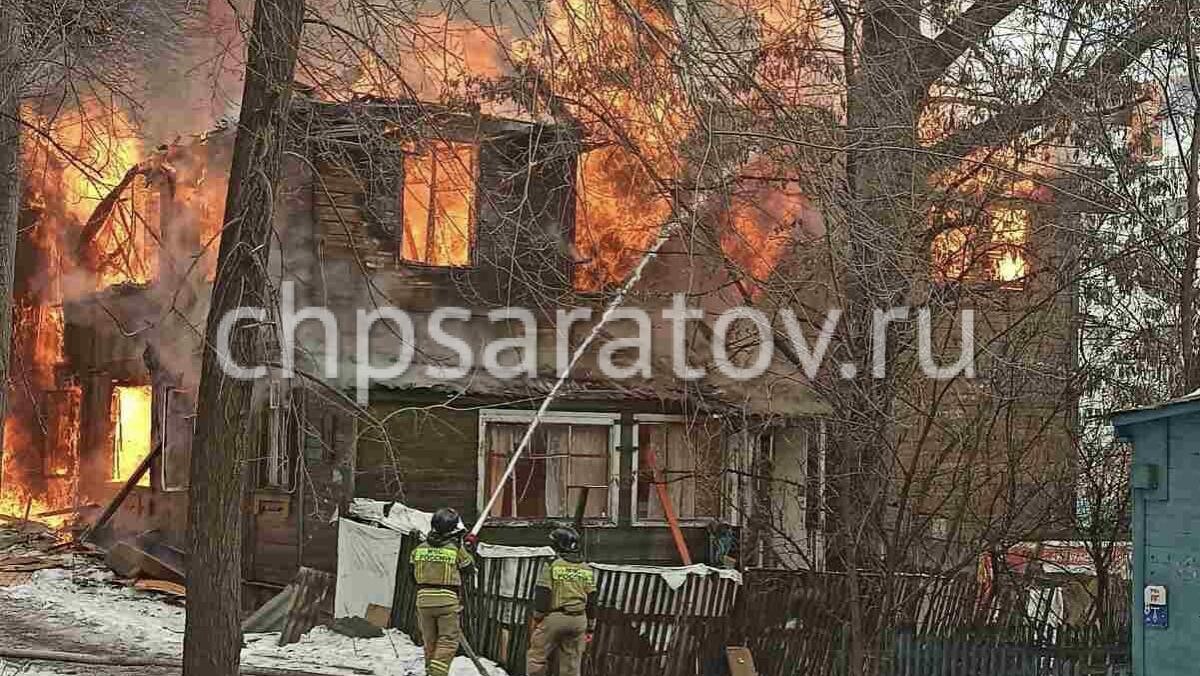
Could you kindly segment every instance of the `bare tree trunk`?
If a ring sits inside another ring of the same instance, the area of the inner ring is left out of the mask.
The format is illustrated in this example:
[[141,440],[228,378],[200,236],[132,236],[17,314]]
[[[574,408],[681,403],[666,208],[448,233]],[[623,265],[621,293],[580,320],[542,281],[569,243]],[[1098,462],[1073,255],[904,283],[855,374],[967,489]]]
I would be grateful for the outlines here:
[[1200,368],[1196,361],[1195,331],[1196,315],[1196,268],[1200,254],[1200,174],[1200,105],[1196,97],[1200,90],[1200,75],[1197,71],[1196,53],[1190,13],[1185,13],[1187,63],[1189,82],[1193,95],[1193,121],[1185,171],[1187,183],[1187,231],[1181,275],[1179,328],[1183,362],[1183,387],[1179,395],[1194,391],[1200,386]]
[[21,195],[21,148],[20,135],[21,45],[23,30],[23,0],[6,0],[0,7],[0,490],[3,486],[3,452],[4,420],[7,414],[9,372],[13,315],[12,305],[15,256]]
[[[886,334],[886,374],[872,374],[875,313],[910,304],[911,274],[917,238],[914,231],[914,188],[925,184],[917,168],[915,128],[923,89],[910,52],[921,36],[915,32],[919,23],[915,3],[869,0],[862,18],[861,56],[848,95],[849,147],[849,163],[847,216],[848,254],[845,294],[846,312],[841,359],[857,368],[855,377],[843,379],[835,394],[836,425],[842,428],[833,434],[839,486],[841,562],[847,570],[849,625],[849,674],[860,676],[873,668],[870,656],[880,645],[878,613],[868,614],[864,601],[873,593],[887,597],[888,566],[896,563],[885,555],[884,508],[888,501],[896,432],[894,409],[898,381],[894,359],[905,328],[891,323]],[[878,590],[867,590],[868,578],[860,573],[869,569],[884,573]]]
[[198,405],[197,431],[191,462],[189,521],[189,598],[184,645],[184,676],[234,676],[238,673],[241,644],[240,618],[241,576],[241,517],[243,460],[257,456],[255,382],[231,377],[221,364],[226,359],[247,368],[264,362],[263,323],[244,320],[235,323],[230,335],[228,355],[218,355],[214,347],[222,318],[237,308],[270,308],[267,267],[271,226],[305,5],[304,0],[257,0],[248,48],[247,72],[238,131],[234,148],[218,266],[208,318]]

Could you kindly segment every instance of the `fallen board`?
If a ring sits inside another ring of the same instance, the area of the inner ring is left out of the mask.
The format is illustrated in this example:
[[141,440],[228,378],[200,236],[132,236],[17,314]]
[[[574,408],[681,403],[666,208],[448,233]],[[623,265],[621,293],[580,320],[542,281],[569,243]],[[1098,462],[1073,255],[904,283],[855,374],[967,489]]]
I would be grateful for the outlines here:
[[283,630],[292,599],[296,592],[296,586],[288,585],[285,589],[269,600],[249,617],[244,620],[241,626],[243,633],[263,633],[279,631]]
[[331,574],[301,566],[292,584],[296,590],[289,605],[284,627],[279,638],[278,645],[283,646],[298,642],[302,636],[317,624],[321,605],[334,587],[335,577]]
[[109,551],[106,557],[106,563],[117,575],[127,578],[137,577],[141,572],[141,566],[142,556],[140,551],[127,542],[118,542]]
[[164,580],[152,579],[139,579],[133,585],[135,589],[145,591],[153,591],[168,594],[177,597],[186,597],[186,588],[182,585],[177,583]]

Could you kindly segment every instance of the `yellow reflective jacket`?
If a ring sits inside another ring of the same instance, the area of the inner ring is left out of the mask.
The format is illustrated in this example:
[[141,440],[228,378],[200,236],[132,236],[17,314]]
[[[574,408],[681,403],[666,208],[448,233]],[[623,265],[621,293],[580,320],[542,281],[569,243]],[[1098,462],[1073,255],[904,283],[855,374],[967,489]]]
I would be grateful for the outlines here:
[[559,611],[576,614],[586,611],[588,596],[596,591],[596,575],[590,565],[584,562],[573,562],[560,558],[543,567],[539,575],[538,586],[550,589],[550,613]]
[[423,608],[454,605],[459,602],[458,591],[462,584],[462,577],[460,571],[472,567],[474,562],[470,554],[457,544],[450,542],[435,546],[427,542],[417,546],[413,551],[410,557],[414,578],[418,585],[416,605]]

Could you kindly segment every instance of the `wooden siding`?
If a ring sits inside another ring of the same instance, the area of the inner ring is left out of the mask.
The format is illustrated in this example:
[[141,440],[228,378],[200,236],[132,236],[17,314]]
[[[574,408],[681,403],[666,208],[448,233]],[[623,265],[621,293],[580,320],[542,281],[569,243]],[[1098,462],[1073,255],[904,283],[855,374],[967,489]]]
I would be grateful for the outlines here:
[[378,430],[365,430],[359,442],[356,479],[356,496],[389,501],[401,501],[414,508],[431,511],[443,506],[453,506],[468,518],[475,516],[478,433],[478,416],[476,412],[447,409],[426,410],[418,406],[411,410],[404,406],[371,405],[371,412],[378,419],[385,419],[390,445],[384,442]]

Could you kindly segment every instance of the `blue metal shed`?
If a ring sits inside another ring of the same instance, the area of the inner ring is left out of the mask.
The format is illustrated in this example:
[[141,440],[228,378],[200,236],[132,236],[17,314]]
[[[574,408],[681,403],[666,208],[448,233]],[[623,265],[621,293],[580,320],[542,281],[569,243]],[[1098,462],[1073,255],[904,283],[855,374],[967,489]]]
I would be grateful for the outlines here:
[[1132,471],[1133,611],[1132,649],[1135,676],[1180,676],[1200,673],[1200,392],[1155,406],[1118,413],[1112,419],[1118,436],[1133,443]]

